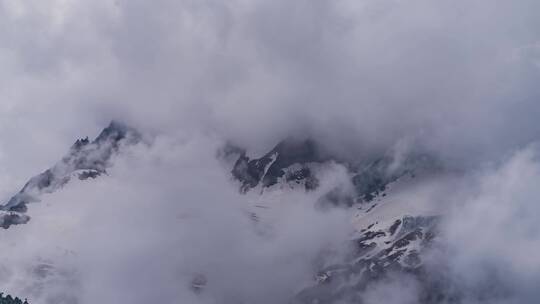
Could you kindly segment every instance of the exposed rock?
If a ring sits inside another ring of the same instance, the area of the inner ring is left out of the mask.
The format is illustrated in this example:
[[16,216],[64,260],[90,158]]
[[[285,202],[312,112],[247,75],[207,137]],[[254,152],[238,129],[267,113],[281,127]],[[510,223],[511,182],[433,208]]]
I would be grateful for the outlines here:
[[4,295],[4,293],[0,292],[0,304],[28,304],[28,303],[27,299],[24,299],[24,301],[17,297],[15,297],[15,298],[10,295]]
[[390,234],[393,235],[394,235],[397,230],[401,224],[402,223],[401,219],[399,219],[395,221],[389,229]]
[[304,182],[305,189],[310,190],[315,189],[318,185],[318,181],[314,175],[309,165],[311,163],[321,163],[327,160],[321,156],[319,149],[314,141],[308,139],[300,141],[290,139],[281,142],[269,152],[259,159],[251,159],[246,156],[245,152],[241,153],[232,170],[232,174],[241,184],[241,191],[245,193],[256,186],[260,185],[264,188],[276,185],[281,177],[287,182],[299,183]]
[[415,177],[416,172],[427,169],[433,169],[437,167],[435,161],[429,157],[412,153],[398,161],[393,154],[389,153],[382,157],[371,161],[360,161],[360,165],[349,164],[337,158],[322,152],[318,144],[313,139],[301,140],[289,139],[279,143],[270,151],[260,158],[250,159],[244,150],[227,144],[220,152],[221,158],[229,158],[236,155],[236,161],[231,172],[233,177],[241,183],[240,192],[245,193],[259,185],[262,189],[274,186],[279,183],[300,185],[307,190],[312,190],[318,188],[319,182],[313,165],[321,164],[331,161],[342,164],[348,169],[351,182],[354,186],[354,194],[345,195],[336,190],[330,192],[320,200],[322,204],[342,205],[350,207],[356,202],[370,202],[380,196],[386,196],[385,192],[390,184],[405,176]]

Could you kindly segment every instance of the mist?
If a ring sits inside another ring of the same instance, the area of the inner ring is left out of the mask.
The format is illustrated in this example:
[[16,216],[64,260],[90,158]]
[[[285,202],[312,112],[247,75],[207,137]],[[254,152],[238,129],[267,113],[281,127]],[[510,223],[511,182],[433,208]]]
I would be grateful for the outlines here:
[[[323,168],[321,187],[315,192],[294,191],[263,196],[241,195],[230,175],[230,166],[215,156],[227,142],[246,149],[249,155],[261,156],[287,136],[312,137],[333,156],[353,162],[368,159],[392,151],[397,154],[412,151],[431,155],[453,174],[432,180],[433,194],[413,188],[404,192],[403,201],[422,201],[446,213],[442,231],[447,241],[444,253],[434,253],[433,272],[450,269],[449,278],[464,294],[467,303],[532,303],[538,295],[534,288],[540,274],[534,254],[538,249],[537,213],[538,146],[540,103],[540,2],[532,0],[504,1],[473,0],[441,1],[415,0],[215,1],[124,1],[0,0],[0,199],[3,203],[31,177],[56,163],[77,138],[96,135],[111,119],[122,121],[144,133],[146,141],[119,154],[105,177],[85,183],[74,183],[30,206],[31,222],[1,232],[0,289],[26,296],[35,303],[91,303],[100,297],[104,302],[155,303],[284,303],[312,278],[320,264],[341,259],[352,231],[348,213],[343,209],[317,210],[316,203],[325,192],[338,186],[347,188],[344,166],[336,163]],[[399,276],[364,295],[366,303],[413,303],[419,294],[415,282]],[[202,272],[208,278],[208,292],[197,296],[190,288],[192,278]],[[276,202],[256,223],[248,216],[258,201]],[[54,274],[36,278],[36,266],[52,265]],[[492,294],[486,280],[496,277],[502,294]]]
[[[339,248],[351,231],[345,212],[337,210],[326,214],[316,212],[313,203],[319,192],[305,196],[300,193],[284,195],[278,201],[288,208],[273,205],[271,211],[280,215],[272,217],[261,212],[260,221],[254,222],[248,215],[254,204],[239,194],[224,170],[217,170],[221,166],[214,154],[216,142],[206,139],[179,142],[159,137],[151,147],[140,146],[115,161],[115,166],[106,178],[88,183],[77,183],[66,186],[63,191],[45,196],[41,203],[31,206],[33,218],[29,224],[11,228],[2,234],[2,241],[9,249],[2,252],[3,287],[16,294],[24,294],[37,303],[66,303],[125,302],[140,303],[149,302],[172,303],[179,301],[190,303],[233,303],[249,301],[260,303],[284,302],[300,287],[299,283],[310,281],[322,251],[335,246],[335,255],[339,255]],[[203,273],[208,281],[207,292],[199,297],[191,291],[193,276]],[[339,180],[339,169],[335,178],[329,177],[329,182]]]
[[[43,153],[58,156],[60,142],[69,143],[80,134],[95,132],[112,118],[120,119],[146,130],[173,133],[203,130],[250,148],[263,150],[288,134],[309,134],[344,154],[361,155],[384,150],[404,137],[418,138],[419,144],[457,162],[473,161],[496,156],[517,146],[525,146],[536,137],[538,61],[538,22],[536,1],[520,1],[511,3],[486,1],[384,1],[233,1],[226,3],[218,1],[162,1],[150,4],[143,1],[118,1],[68,2],[58,1],[2,2],[2,103],[3,139],[10,134],[37,142],[43,137]],[[17,152],[31,149],[20,142]],[[33,124],[48,126],[37,131]]]

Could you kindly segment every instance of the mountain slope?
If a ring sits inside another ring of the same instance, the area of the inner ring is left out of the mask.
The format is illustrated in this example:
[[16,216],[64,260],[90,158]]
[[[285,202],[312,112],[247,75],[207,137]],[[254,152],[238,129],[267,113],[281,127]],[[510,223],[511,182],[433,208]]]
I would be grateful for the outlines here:
[[81,180],[98,177],[106,173],[106,169],[111,165],[110,161],[112,156],[117,153],[122,145],[132,145],[138,143],[141,139],[140,134],[134,129],[128,126],[113,120],[92,142],[87,138],[77,140],[70,149],[66,156],[53,166],[42,173],[33,177],[25,184],[21,190],[0,207],[0,227],[7,229],[12,225],[25,224],[31,219],[26,213],[28,204],[39,201],[41,195],[54,192],[61,188],[75,177]]
[[[361,160],[355,165],[337,161],[332,156],[321,157],[316,142],[312,140],[292,142],[288,140],[280,143],[262,157],[257,159],[249,159],[241,149],[237,160],[231,172],[233,177],[240,182],[240,191],[245,194],[256,188],[260,189],[261,201],[271,201],[269,195],[277,188],[287,190],[299,185],[306,190],[312,190],[318,186],[317,166],[330,162],[339,163],[347,168],[349,179],[353,189],[348,193],[335,189],[319,198],[319,202],[329,202],[335,206],[345,206],[349,211],[356,230],[348,245],[350,249],[346,259],[337,264],[324,265],[314,276],[314,280],[294,297],[292,303],[342,303],[342,301],[360,301],[361,291],[371,284],[384,279],[391,273],[404,273],[413,275],[423,280],[424,266],[422,255],[439,239],[438,226],[440,217],[420,208],[412,208],[415,202],[406,203],[399,197],[394,196],[401,189],[412,189],[413,184],[424,185],[430,178],[430,174],[440,169],[434,160],[427,156],[413,153],[398,156],[394,153],[387,153],[374,160]],[[428,299],[439,291],[432,289],[430,284],[425,284],[425,294],[424,298]],[[263,211],[255,210],[249,215],[257,221],[264,221]],[[270,205],[257,207],[272,208]]]
[[361,301],[362,292],[372,284],[386,278],[389,274],[396,273],[415,275],[421,277],[424,271],[422,258],[422,254],[432,246],[437,240],[437,230],[438,216],[404,216],[389,222],[375,222],[360,230],[360,236],[351,241],[351,254],[344,263],[330,265],[322,269],[317,273],[313,284],[299,292],[294,299],[292,303],[343,303],[340,301]]
[[315,189],[318,185],[318,180],[313,166],[331,162],[339,163],[347,167],[350,175],[350,179],[355,189],[355,194],[350,199],[357,203],[362,202],[369,202],[380,196],[383,196],[388,185],[406,176],[412,176],[421,171],[428,171],[437,169],[436,162],[426,155],[412,153],[404,157],[401,155],[397,156],[390,152],[373,160],[362,160],[355,164],[348,163],[330,155],[323,153],[317,142],[311,139],[301,140],[287,139],[277,144],[271,151],[259,158],[251,159],[247,156],[245,151],[239,148],[229,148],[231,152],[239,155],[231,171],[234,178],[240,182],[240,192],[245,193],[257,187],[263,190],[280,184],[301,185],[307,190]]

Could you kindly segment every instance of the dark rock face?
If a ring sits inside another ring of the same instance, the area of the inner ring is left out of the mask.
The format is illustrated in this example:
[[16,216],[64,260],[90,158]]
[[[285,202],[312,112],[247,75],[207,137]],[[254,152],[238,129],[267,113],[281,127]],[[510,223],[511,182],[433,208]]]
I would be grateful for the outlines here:
[[16,225],[23,224],[27,223],[30,219],[30,217],[22,213],[26,211],[12,211],[5,213],[0,216],[0,225],[3,229],[7,229],[12,225]]
[[395,221],[389,229],[390,235],[394,235],[395,233],[402,223],[403,222],[399,219]]
[[22,300],[17,297],[14,298],[10,295],[4,295],[4,294],[0,292],[0,304],[28,304],[28,302],[26,299]]
[[262,157],[257,159],[250,159],[242,149],[226,146],[224,153],[236,153],[238,157],[231,172],[234,178],[241,183],[240,190],[244,193],[258,186],[265,188],[278,184],[280,181],[289,184],[303,184],[306,190],[312,190],[317,188],[319,182],[313,168],[313,164],[321,164],[331,161],[342,164],[349,170],[349,174],[356,193],[348,197],[340,195],[336,196],[337,192],[329,193],[325,200],[333,204],[350,206],[355,202],[370,202],[380,196],[384,196],[388,185],[405,176],[413,177],[417,170],[430,167],[435,167],[434,161],[425,155],[409,155],[399,162],[393,155],[389,154],[374,160],[360,162],[362,165],[352,165],[339,160],[331,156],[322,154],[318,144],[313,140],[300,140],[289,139],[281,142]]
[[77,140],[70,149],[67,155],[60,160],[56,165],[40,174],[31,178],[17,194],[16,194],[6,203],[0,207],[0,227],[6,229],[13,225],[23,224],[29,221],[30,217],[25,214],[27,210],[27,204],[38,201],[40,196],[45,193],[51,193],[61,188],[71,180],[73,174],[76,172],[79,179],[84,180],[91,178],[96,178],[105,173],[107,168],[111,165],[110,160],[113,155],[118,152],[121,145],[132,145],[137,143],[141,140],[141,136],[136,130],[118,122],[112,121],[97,137],[93,142],[86,138]]
[[[232,169],[232,174],[237,180],[241,182],[241,191],[244,193],[259,185],[263,187],[270,187],[278,183],[279,178],[285,178],[286,182],[300,183],[304,182],[305,188],[309,190],[317,187],[318,182],[309,165],[311,163],[321,163],[327,160],[320,156],[319,150],[315,142],[310,140],[295,141],[297,140],[286,140],[281,142],[269,152],[259,159],[249,159],[243,151]],[[295,169],[290,167],[296,165]]]

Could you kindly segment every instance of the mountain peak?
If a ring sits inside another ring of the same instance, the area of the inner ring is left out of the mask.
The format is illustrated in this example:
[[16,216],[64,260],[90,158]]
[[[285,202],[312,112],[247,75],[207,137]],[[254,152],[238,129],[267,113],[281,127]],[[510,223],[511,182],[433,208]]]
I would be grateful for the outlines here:
[[102,174],[106,173],[106,169],[111,166],[110,160],[113,155],[118,152],[121,143],[131,145],[138,143],[141,138],[140,133],[135,129],[117,121],[112,121],[109,125],[101,131],[99,135],[91,142],[88,137],[77,140],[66,155],[56,165],[33,177],[24,185],[22,189],[4,204],[0,206],[0,227],[7,229],[12,225],[23,224],[29,221],[30,217],[25,214],[27,210],[27,204],[38,201],[40,196],[45,193],[50,193],[54,192],[62,187],[70,181],[73,175],[77,175],[80,180],[85,180],[89,178],[96,178]]
[[98,144],[109,141],[117,142],[131,136],[135,138],[140,139],[140,135],[137,130],[121,122],[114,120],[112,120],[107,127],[103,129],[93,142]]
[[[241,191],[246,192],[260,184],[264,187],[269,187],[277,184],[279,179],[284,177],[288,182],[296,182],[302,180],[306,181],[305,185],[308,190],[316,187],[317,183],[307,163],[321,162],[325,161],[320,155],[317,143],[311,139],[304,139],[300,140],[293,138],[288,138],[278,143],[274,148],[259,159],[251,159],[243,152],[236,162],[232,171],[233,176],[242,183]],[[298,165],[297,168],[291,169],[292,165]]]

